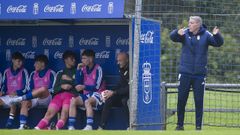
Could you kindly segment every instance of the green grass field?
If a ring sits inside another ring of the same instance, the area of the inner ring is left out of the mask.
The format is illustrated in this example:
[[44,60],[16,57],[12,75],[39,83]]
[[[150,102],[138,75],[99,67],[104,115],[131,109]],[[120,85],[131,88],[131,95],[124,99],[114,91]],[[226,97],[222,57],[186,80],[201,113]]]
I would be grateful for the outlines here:
[[[235,128],[221,126],[221,128],[215,125],[236,125],[239,127],[240,123],[240,112],[204,112],[204,124],[202,131],[195,131],[194,120],[195,122],[195,112],[186,112],[185,122],[189,123],[184,126],[185,131],[175,131],[177,117],[176,119],[176,113],[168,118],[167,122],[168,122],[166,131],[132,131],[134,130],[126,131],[121,131],[113,130],[109,131],[105,130],[84,131],[80,130],[71,131],[65,130],[53,131],[47,130],[43,131],[33,130],[0,130],[0,135],[196,135],[240,135],[240,128]],[[204,108],[208,108],[239,109],[240,107],[240,96],[235,93],[219,93],[206,91],[205,94]],[[177,102],[177,98],[176,94],[168,94],[168,109],[175,109]],[[187,109],[194,109],[194,103],[192,93],[191,93],[188,100]],[[207,126],[212,124],[216,126]]]
[[[240,109],[240,93],[231,93],[221,92],[205,91],[204,102],[204,109],[209,110],[216,110],[214,111],[205,111],[203,117],[203,121],[204,125],[226,126],[233,127],[240,127],[240,112],[238,112]],[[169,109],[176,110],[177,102],[177,94],[168,94],[167,108]],[[195,113],[194,111],[192,112],[186,112],[185,117],[185,123],[191,124],[195,124]],[[175,113],[175,114],[169,117],[168,117],[167,121],[168,125],[167,124],[168,129],[172,129],[174,127],[177,120],[177,113]],[[189,96],[188,101],[186,108],[186,109],[190,110],[195,108],[194,103],[193,97],[193,93],[191,92]],[[169,91],[176,91],[176,89],[169,89]],[[228,111],[232,109],[233,110],[238,110],[237,112],[235,111]],[[223,112],[226,111],[228,112]]]
[[216,128],[216,129],[197,131],[192,130],[182,131],[105,131],[83,131],[79,130],[71,131],[64,130],[54,131],[48,131],[26,130],[22,131],[16,130],[0,130],[0,134],[3,135],[195,135],[193,134],[202,135],[239,135],[240,133],[240,129],[226,129]]

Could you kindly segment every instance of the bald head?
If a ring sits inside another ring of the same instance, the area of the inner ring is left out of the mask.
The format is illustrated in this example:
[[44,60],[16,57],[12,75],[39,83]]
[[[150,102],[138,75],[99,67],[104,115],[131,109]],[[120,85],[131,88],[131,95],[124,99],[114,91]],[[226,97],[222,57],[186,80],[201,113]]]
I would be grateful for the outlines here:
[[119,54],[118,52],[117,58],[117,62],[120,67],[121,68],[125,67],[128,63],[129,61],[129,57],[128,53],[124,52],[120,52]]

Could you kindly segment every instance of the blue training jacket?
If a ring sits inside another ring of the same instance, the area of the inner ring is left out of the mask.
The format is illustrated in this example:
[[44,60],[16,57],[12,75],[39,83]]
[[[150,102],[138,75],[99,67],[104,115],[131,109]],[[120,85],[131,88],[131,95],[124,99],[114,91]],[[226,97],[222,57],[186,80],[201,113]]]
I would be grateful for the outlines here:
[[201,26],[200,29],[196,35],[194,35],[187,29],[183,32],[186,33],[182,36],[178,34],[178,29],[173,30],[170,34],[170,37],[172,41],[177,42],[181,42],[182,44],[181,58],[180,59],[179,72],[184,74],[199,75],[206,75],[207,71],[207,67],[208,47],[210,45],[215,47],[219,47],[224,44],[224,40],[220,33],[215,34],[217,35],[212,35],[209,31],[208,32],[204,26]]

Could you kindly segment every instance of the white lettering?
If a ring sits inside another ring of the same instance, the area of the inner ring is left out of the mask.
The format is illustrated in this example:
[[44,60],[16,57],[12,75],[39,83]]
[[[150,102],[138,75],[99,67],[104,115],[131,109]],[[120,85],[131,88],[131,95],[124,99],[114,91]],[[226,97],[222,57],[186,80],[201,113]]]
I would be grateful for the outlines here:
[[8,5],[7,12],[8,13],[26,13],[27,11],[27,5],[22,5],[16,6],[10,5],[9,7]]
[[46,45],[49,46],[61,46],[62,44],[62,38],[57,38],[51,39],[45,38],[43,41],[43,45],[46,46]]
[[23,53],[23,55],[25,58],[26,59],[35,59],[35,52],[33,51],[29,51],[25,53]]
[[91,6],[86,4],[84,6],[83,4],[82,10],[81,8],[82,12],[101,12],[102,6],[101,4],[95,4]]
[[124,39],[124,38],[119,37],[116,42],[116,45],[129,45],[129,38]]
[[99,52],[95,54],[95,58],[104,59],[108,59],[110,56],[110,51],[103,51]]
[[54,57],[54,59],[62,59],[63,53],[60,52],[60,51],[56,51],[58,52],[55,52]]
[[62,13],[64,10],[64,5],[60,5],[60,4],[54,6],[50,6],[49,4],[45,6],[44,11],[44,12],[48,12],[53,13],[53,12],[58,13]]
[[7,41],[6,45],[9,46],[25,46],[26,44],[26,38],[22,38],[14,39],[9,38]]
[[142,43],[153,44],[153,36],[154,32],[152,31],[147,31],[147,33],[143,34],[141,34],[140,39],[141,44]]
[[89,39],[81,38],[79,41],[79,45],[99,45],[99,38],[96,38],[94,37]]

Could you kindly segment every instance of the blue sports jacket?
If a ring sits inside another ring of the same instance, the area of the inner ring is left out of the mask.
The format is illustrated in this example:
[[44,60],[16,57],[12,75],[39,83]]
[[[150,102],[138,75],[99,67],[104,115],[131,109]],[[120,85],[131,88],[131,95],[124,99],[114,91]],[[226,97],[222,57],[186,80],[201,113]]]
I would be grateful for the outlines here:
[[178,29],[173,30],[170,34],[170,37],[172,41],[177,42],[181,42],[182,44],[181,56],[180,61],[179,69],[179,73],[185,74],[196,75],[206,75],[207,71],[207,67],[208,47],[210,45],[215,47],[219,47],[224,44],[224,40],[220,33],[215,34],[217,35],[212,35],[208,30],[207,32],[206,27],[202,26],[201,25],[200,29],[196,35],[194,35],[187,29],[183,32],[186,33],[182,36],[178,34]]

